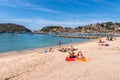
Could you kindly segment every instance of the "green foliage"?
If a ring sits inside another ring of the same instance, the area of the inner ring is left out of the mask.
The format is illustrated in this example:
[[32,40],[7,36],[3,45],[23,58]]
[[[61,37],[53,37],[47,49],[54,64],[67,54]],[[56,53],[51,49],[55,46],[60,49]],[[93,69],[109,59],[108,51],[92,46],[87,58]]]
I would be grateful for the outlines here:
[[116,22],[115,24],[120,26],[120,23],[118,23]]
[[0,32],[6,32],[19,33],[31,32],[31,30],[30,30],[25,27],[21,25],[14,24],[10,23],[6,24],[0,24]]
[[81,30],[83,27],[84,26],[79,26],[76,28],[74,29],[78,29]]
[[61,26],[46,26],[44,27],[39,31],[44,32],[53,32],[57,33],[62,32],[102,32],[100,33],[104,32],[102,33],[113,32],[115,29],[117,25],[118,29],[120,27],[120,23],[106,22],[102,23],[99,23],[82,26],[79,26],[74,29],[70,27],[66,27],[64,28]]
[[63,27],[61,26],[47,26],[43,28],[42,27],[41,31],[46,32],[55,32],[56,29],[63,29]]

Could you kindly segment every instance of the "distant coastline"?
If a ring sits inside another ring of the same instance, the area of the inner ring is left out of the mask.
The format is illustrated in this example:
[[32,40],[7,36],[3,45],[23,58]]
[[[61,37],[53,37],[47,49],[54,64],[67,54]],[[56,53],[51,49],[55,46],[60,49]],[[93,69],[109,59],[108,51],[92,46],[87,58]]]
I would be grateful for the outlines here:
[[115,33],[120,33],[120,23],[116,22],[117,23],[109,22],[102,22],[104,23],[99,23],[91,24],[87,25],[79,26],[72,28],[68,26],[69,27],[58,26],[60,25],[56,26],[52,25],[54,26],[45,26],[38,30],[33,30],[33,31],[22,25],[17,24],[13,23],[6,23],[0,24],[0,33],[5,33],[3,32],[8,33],[26,33],[41,34],[56,33],[65,33],[63,32],[72,33],[76,32],[89,33],[112,33],[110,32]]
[[117,23],[109,22],[104,22],[102,23],[98,23],[86,25],[80,26],[74,28],[68,27],[56,26],[52,25],[54,26],[46,26],[39,30],[34,31],[34,32],[39,33],[50,33],[48,32],[55,33],[65,33],[63,32],[70,33],[78,32],[89,33],[112,33],[110,32],[115,33],[120,33],[120,23],[115,22]]

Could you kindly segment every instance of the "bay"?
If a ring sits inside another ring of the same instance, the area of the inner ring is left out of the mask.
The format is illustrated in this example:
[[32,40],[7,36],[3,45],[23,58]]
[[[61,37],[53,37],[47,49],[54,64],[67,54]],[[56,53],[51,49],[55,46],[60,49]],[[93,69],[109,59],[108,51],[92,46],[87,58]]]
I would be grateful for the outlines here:
[[40,48],[49,47],[58,45],[58,41],[60,40],[62,45],[63,44],[67,44],[79,42],[84,42],[89,40],[91,39],[87,39],[73,38],[65,38],[53,37],[52,35],[36,34],[33,35],[29,34],[14,34],[16,35],[9,33],[4,34],[0,35],[0,52],[16,51],[29,49]]

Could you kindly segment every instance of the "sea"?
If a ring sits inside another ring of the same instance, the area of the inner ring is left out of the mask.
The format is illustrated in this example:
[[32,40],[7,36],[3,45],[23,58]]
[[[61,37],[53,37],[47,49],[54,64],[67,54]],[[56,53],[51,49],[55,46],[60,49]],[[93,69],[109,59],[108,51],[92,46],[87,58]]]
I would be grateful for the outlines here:
[[4,34],[0,34],[0,53],[15,51],[26,50],[28,49],[29,51],[29,49],[42,48],[46,47],[57,46],[59,41],[62,43],[60,44],[67,44],[80,42],[84,42],[89,40],[91,39],[87,39],[73,38],[65,38],[53,37],[53,35],[47,34],[18,34],[6,33],[2,33]]

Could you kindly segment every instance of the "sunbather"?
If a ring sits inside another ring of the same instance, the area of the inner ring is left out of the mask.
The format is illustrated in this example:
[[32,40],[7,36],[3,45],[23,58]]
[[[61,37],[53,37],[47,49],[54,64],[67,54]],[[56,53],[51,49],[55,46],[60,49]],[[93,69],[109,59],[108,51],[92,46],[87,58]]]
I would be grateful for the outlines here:
[[65,52],[69,51],[71,49],[69,48],[60,48],[62,49],[58,49],[58,51]]
[[76,57],[74,52],[72,51],[69,52],[69,57],[71,58],[75,58]]
[[83,58],[84,57],[81,51],[79,51],[76,56],[78,58]]
[[55,51],[51,48],[47,51],[49,52],[53,52]]
[[71,45],[71,49],[70,47],[71,51],[73,51],[78,50],[72,46],[74,45]]

